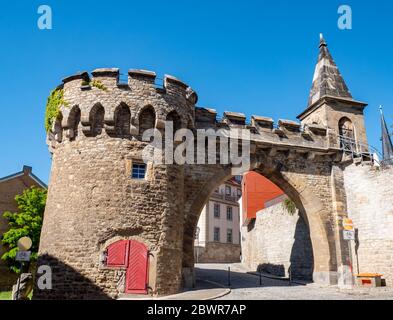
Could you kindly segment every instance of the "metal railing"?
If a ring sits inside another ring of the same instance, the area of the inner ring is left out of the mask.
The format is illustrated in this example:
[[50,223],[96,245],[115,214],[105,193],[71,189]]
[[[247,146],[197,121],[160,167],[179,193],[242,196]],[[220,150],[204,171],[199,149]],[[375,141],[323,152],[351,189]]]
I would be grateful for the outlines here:
[[[344,151],[345,154],[349,154],[353,158],[360,158],[362,161],[365,160],[374,162],[380,165],[383,163],[374,157],[375,153],[380,160],[382,157],[381,153],[374,147],[370,145],[362,143],[352,138],[346,136],[338,135],[338,142],[340,149]],[[392,161],[393,163],[393,158]]]

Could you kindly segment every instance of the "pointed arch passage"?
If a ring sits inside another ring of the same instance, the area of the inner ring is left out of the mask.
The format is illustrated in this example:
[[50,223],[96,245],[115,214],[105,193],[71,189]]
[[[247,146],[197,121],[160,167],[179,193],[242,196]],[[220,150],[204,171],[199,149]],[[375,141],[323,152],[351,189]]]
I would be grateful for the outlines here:
[[166,121],[170,121],[173,122],[173,130],[174,134],[175,134],[177,130],[181,129],[181,119],[178,113],[174,110],[167,114]]
[[89,114],[89,118],[91,125],[91,132],[92,136],[97,136],[101,134],[103,129],[104,121],[105,110],[101,104],[96,104],[92,109]]
[[53,125],[53,133],[56,141],[60,143],[62,142],[63,134],[63,130],[62,126],[63,116],[61,112],[60,113],[56,119]]
[[79,134],[80,127],[81,113],[80,109],[78,106],[74,106],[70,112],[68,121],[69,125],[69,135],[70,139],[75,139]]
[[127,105],[123,104],[121,104],[121,105],[117,107],[115,113],[114,117],[115,125],[115,131],[116,135],[121,137],[130,135],[130,122],[131,114],[129,109]]
[[144,131],[155,127],[156,115],[153,107],[151,106],[146,106],[142,111],[139,116],[139,134],[143,136]]

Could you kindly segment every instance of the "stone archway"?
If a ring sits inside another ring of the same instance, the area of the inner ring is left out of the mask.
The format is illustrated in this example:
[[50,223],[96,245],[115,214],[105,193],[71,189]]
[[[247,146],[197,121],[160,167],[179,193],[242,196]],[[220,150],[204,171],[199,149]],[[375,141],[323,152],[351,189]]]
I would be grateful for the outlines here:
[[[314,257],[314,267],[313,278],[314,282],[332,284],[337,283],[338,272],[336,236],[336,226],[334,210],[332,203],[333,194],[331,181],[332,177],[332,164],[322,157],[318,160],[311,161],[303,157],[298,157],[294,159],[289,158],[285,153],[279,153],[272,157],[266,156],[260,157],[259,161],[254,161],[251,170],[256,171],[273,182],[279,187],[294,201],[296,205],[304,214],[304,218],[309,227]],[[212,168],[206,165],[197,179],[190,176],[185,178],[191,179],[185,185],[193,184],[192,193],[186,193],[185,206],[185,219],[183,245],[183,276],[186,283],[193,282],[186,278],[193,274],[194,258],[194,240],[195,230],[201,210],[215,188],[233,175],[229,166]]]

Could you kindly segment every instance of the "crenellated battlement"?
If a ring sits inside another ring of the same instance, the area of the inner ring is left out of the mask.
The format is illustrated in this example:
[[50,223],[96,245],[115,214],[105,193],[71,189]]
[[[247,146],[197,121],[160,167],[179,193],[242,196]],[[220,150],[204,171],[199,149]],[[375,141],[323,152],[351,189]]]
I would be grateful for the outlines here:
[[62,91],[64,103],[59,106],[57,118],[53,121],[47,137],[52,147],[65,140],[72,140],[82,136],[96,136],[104,133],[114,137],[126,137],[141,136],[144,130],[151,128],[162,129],[166,120],[174,121],[177,127],[194,128],[195,105],[198,99],[196,92],[184,82],[173,76],[165,75],[161,85],[157,85],[155,72],[145,70],[133,69],[129,70],[127,82],[120,82],[120,70],[116,68],[102,68],[93,70],[90,74],[86,72],[80,72],[63,79],[58,89]]
[[62,88],[65,103],[60,107],[60,112],[57,120],[53,122],[52,130],[48,133],[48,143],[53,151],[59,143],[87,137],[106,136],[141,140],[144,130],[154,128],[161,130],[165,129],[165,121],[173,121],[175,130],[182,128],[193,129],[246,129],[250,131],[252,141],[263,148],[273,146],[283,149],[292,148],[301,150],[306,149],[312,149],[319,153],[336,152],[339,146],[327,127],[315,124],[302,124],[294,121],[280,119],[276,124],[272,118],[254,115],[248,123],[245,114],[227,110],[219,120],[215,110],[195,106],[198,98],[194,90],[184,82],[170,75],[165,75],[161,86],[156,84],[157,77],[155,72],[146,70],[134,69],[129,69],[127,82],[120,82],[120,70],[116,68],[101,68],[93,70],[90,74],[83,72],[64,78]]
[[310,152],[315,152],[318,154],[331,154],[337,152],[339,149],[336,136],[336,132],[332,129],[316,124],[303,124],[290,120],[280,119],[276,122],[269,117],[253,115],[250,122],[247,121],[246,115],[242,113],[225,111],[222,117],[217,117],[217,112],[213,109],[196,107],[196,129],[212,129],[216,130],[223,129],[245,129],[250,131],[252,143],[263,148],[276,148],[280,150],[297,149],[301,152],[306,152],[307,148]]

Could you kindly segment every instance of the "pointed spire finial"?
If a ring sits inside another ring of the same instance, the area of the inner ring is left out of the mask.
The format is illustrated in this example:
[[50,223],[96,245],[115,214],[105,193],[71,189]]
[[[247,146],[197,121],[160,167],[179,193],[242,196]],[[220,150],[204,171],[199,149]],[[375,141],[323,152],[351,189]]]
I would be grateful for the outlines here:
[[327,45],[327,44],[324,38],[323,33],[320,33],[320,47],[324,46],[325,48]]
[[384,116],[383,117],[382,104],[380,107],[381,117],[382,137],[382,150],[383,160],[388,161],[392,161],[393,159],[393,146],[388,128]]

